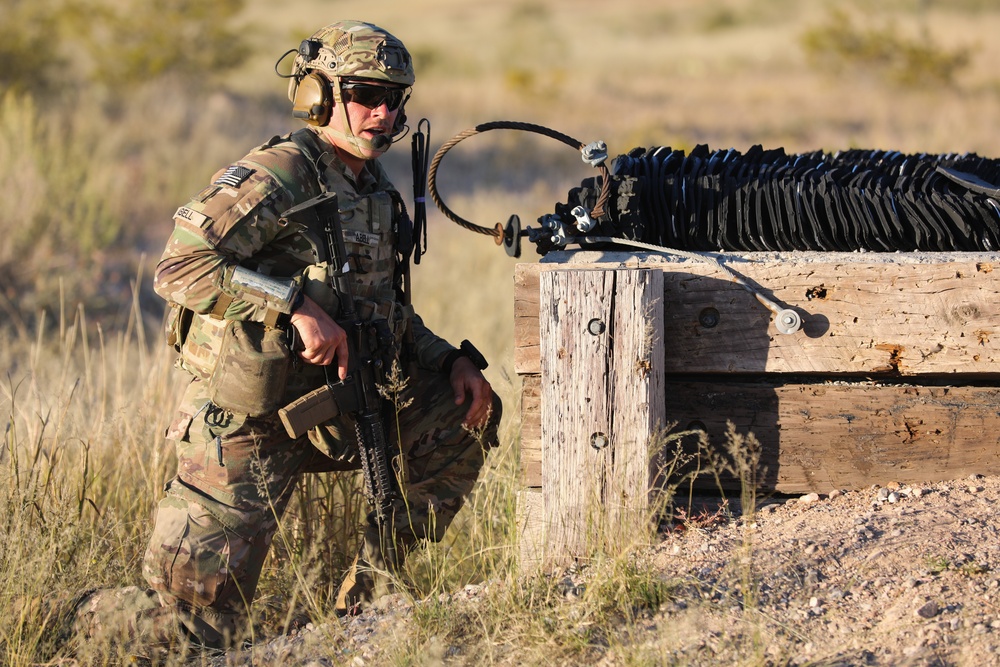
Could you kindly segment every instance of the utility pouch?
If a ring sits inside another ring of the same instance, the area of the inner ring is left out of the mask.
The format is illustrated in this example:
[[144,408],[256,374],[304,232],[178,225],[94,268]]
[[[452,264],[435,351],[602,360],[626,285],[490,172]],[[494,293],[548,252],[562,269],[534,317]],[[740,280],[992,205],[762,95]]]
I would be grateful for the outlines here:
[[291,359],[291,354],[283,331],[250,321],[230,321],[226,327],[219,355],[208,385],[211,400],[217,406],[235,413],[247,414],[253,417],[260,417],[272,414],[280,407],[286,386]]
[[189,331],[193,317],[194,312],[177,304],[171,304],[166,318],[165,327],[165,335],[167,345],[180,353]]

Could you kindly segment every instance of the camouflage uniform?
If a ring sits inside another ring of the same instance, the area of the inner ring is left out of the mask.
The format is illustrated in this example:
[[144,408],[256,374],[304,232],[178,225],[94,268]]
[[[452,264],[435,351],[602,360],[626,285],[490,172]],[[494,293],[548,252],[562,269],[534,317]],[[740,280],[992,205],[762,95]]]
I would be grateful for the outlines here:
[[[311,430],[306,437],[291,439],[274,413],[257,416],[225,409],[212,400],[210,379],[226,329],[236,323],[273,321],[273,305],[240,291],[231,281],[236,265],[270,276],[292,279],[331,315],[336,315],[338,297],[326,282],[318,244],[325,242],[317,232],[283,220],[280,213],[326,190],[337,194],[348,252],[362,257],[364,273],[352,273],[358,311],[372,317],[385,317],[398,334],[409,319],[414,332],[417,373],[409,378],[400,406],[410,399],[388,441],[399,442],[406,462],[405,502],[395,508],[392,530],[403,547],[422,539],[440,539],[477,479],[487,449],[495,440],[501,405],[494,393],[492,418],[481,441],[461,427],[466,407],[455,405],[449,379],[441,370],[442,359],[455,348],[429,331],[420,319],[399,304],[396,289],[398,197],[378,163],[371,161],[357,180],[313,128],[305,128],[289,136],[274,139],[215,176],[212,184],[176,213],[175,228],[155,274],[155,291],[176,306],[171,338],[180,353],[178,364],[193,376],[166,436],[176,443],[179,467],[158,507],[155,525],[142,565],[150,590],[101,591],[84,601],[78,625],[86,635],[96,631],[112,608],[127,609],[127,633],[145,635],[146,641],[169,642],[180,632],[210,647],[224,647],[242,635],[264,560],[297,480],[304,473],[358,469],[359,464],[353,421],[345,415]],[[291,367],[282,405],[322,385],[325,369],[298,362]],[[362,571],[342,588],[341,606],[368,600],[376,581]],[[381,564],[379,546],[369,526],[359,559],[361,567]]]

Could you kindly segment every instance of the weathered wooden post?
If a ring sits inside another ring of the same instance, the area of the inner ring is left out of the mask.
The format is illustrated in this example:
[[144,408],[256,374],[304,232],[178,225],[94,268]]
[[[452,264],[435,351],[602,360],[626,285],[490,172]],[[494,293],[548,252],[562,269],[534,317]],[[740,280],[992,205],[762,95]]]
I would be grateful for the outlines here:
[[541,388],[542,458],[543,513],[547,534],[543,539],[547,559],[579,558],[632,537],[640,522],[647,520],[651,476],[648,463],[649,442],[664,425],[663,324],[663,273],[652,269],[583,270],[547,271],[540,281],[540,325]]

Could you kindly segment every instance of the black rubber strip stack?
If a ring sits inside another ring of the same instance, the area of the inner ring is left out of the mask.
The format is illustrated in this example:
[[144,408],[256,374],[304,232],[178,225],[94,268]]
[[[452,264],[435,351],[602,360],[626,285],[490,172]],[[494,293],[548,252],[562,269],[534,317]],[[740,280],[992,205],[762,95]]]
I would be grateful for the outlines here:
[[[744,153],[734,150],[713,150],[701,144],[689,152],[661,147],[636,149],[612,161],[613,193],[609,212],[601,218],[591,236],[615,236],[671,248],[690,250],[771,251],[997,251],[1000,247],[1000,170],[1000,160],[982,158],[974,154],[910,154],[873,150],[787,154],[783,149],[765,150],[757,145]],[[601,186],[599,176],[572,190],[566,204],[557,205],[556,214],[570,223],[572,207],[592,203]]]

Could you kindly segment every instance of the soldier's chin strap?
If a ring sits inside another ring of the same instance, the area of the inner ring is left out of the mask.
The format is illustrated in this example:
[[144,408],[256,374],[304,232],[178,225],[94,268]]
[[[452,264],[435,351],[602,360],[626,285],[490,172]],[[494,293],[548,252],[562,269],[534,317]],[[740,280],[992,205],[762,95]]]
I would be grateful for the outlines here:
[[[356,136],[353,132],[342,96],[339,76],[331,87],[335,103],[335,110],[340,116],[343,128],[347,128],[345,132],[334,130],[327,125],[326,132],[345,140],[353,147],[352,154],[362,159],[371,159],[379,157],[387,151],[392,143],[391,137],[383,135],[377,135],[374,140],[369,140]],[[374,154],[366,156],[365,151]]]

